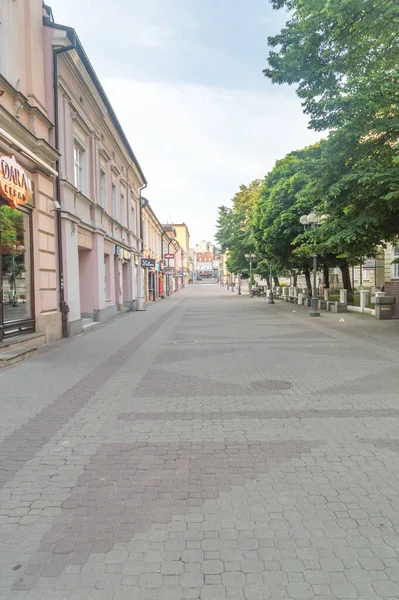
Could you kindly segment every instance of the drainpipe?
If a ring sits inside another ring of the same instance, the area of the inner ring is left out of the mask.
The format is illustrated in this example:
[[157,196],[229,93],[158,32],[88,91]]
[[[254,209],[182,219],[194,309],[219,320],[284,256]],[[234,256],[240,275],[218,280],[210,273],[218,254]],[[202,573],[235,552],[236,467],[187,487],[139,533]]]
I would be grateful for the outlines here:
[[[60,167],[59,157],[56,162],[56,169],[57,173],[56,180],[56,210],[57,230],[58,252],[58,265],[59,287],[59,303],[62,320],[62,337],[68,337],[68,316],[69,308],[65,301],[64,286],[63,263],[63,249],[62,238],[61,215],[61,190]],[[74,38],[71,45],[59,48],[53,49],[53,77],[54,99],[54,121],[55,143],[55,148],[59,153],[59,119],[58,96],[59,77],[58,66],[58,56],[63,53],[68,52],[76,48],[76,41]]]

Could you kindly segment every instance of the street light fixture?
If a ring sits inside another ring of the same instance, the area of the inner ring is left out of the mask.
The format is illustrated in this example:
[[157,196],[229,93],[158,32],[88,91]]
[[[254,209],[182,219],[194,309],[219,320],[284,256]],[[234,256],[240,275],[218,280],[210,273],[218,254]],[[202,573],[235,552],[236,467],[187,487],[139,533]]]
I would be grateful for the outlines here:
[[[318,308],[318,301],[316,285],[317,273],[317,255],[314,251],[313,258],[313,277],[312,296],[311,301],[310,316],[315,317],[321,316]],[[317,215],[315,209],[307,215],[301,216],[299,220],[306,230],[308,225],[314,231],[329,215]]]
[[249,293],[249,297],[253,297],[252,286],[252,262],[255,258],[256,260],[256,255],[252,253],[250,254],[245,254],[245,257],[248,261],[249,259],[250,267],[250,274]]

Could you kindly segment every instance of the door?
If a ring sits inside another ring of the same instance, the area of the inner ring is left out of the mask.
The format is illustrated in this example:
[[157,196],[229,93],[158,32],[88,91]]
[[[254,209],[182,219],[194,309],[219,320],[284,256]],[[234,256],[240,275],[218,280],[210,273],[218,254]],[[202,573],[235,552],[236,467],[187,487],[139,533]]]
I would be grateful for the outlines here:
[[29,210],[19,210],[12,208],[7,204],[1,204],[0,209],[0,341],[11,336],[34,331],[33,304],[32,284],[33,278],[31,243],[31,214]]

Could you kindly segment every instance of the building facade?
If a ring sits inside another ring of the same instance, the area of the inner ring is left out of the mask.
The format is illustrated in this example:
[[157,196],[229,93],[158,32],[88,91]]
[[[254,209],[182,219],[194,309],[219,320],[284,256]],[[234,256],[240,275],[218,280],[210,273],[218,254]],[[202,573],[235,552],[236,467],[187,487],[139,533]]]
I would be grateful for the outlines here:
[[12,336],[36,332],[42,333],[47,342],[61,337],[61,317],[59,299],[59,276],[57,258],[57,228],[54,199],[57,153],[52,139],[53,121],[47,105],[43,31],[43,10],[41,0],[2,0],[0,6],[0,342]]
[[175,229],[176,233],[176,237],[182,249],[183,255],[183,278],[184,284],[188,284],[190,279],[190,262],[189,258],[190,254],[190,236],[189,231],[187,226],[184,222],[180,224],[172,224],[169,226]]
[[62,274],[64,299],[67,307],[68,336],[82,333],[84,320],[104,321],[121,311],[134,310],[137,299],[143,294],[140,264],[141,245],[140,222],[140,190],[146,183],[145,177],[96,74],[93,69],[74,30],[55,23],[49,14],[45,20],[44,45],[47,80],[47,102],[51,119],[56,123],[55,146],[60,151],[58,190],[62,238]]
[[147,302],[155,301],[161,297],[165,296],[164,268],[163,263],[163,240],[165,232],[155,213],[152,209],[148,200],[142,197],[142,218],[143,240],[143,255],[142,262],[145,296]]
[[[175,226],[166,223],[163,227],[165,234],[165,242],[167,246],[167,252],[165,247],[164,257],[168,255],[168,259],[165,258],[165,265],[169,272],[168,284],[170,292],[175,292],[181,289],[184,285],[184,275],[185,253],[177,238],[177,232]],[[173,253],[173,259],[171,258]]]
[[197,252],[197,273],[200,278],[214,278],[213,254],[212,252]]

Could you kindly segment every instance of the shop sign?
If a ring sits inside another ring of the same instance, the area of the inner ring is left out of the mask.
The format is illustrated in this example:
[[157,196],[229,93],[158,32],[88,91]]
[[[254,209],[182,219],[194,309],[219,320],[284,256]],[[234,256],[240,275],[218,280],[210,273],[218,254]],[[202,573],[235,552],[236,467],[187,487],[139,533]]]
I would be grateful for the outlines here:
[[135,253],[134,256],[134,263],[137,267],[139,264],[139,258],[138,254]]
[[114,254],[117,255],[120,260],[123,260],[124,256],[124,249],[117,245],[115,245],[114,250]]
[[126,260],[130,260],[131,258],[131,252],[126,250],[123,250],[123,259]]
[[23,168],[16,162],[15,156],[0,156],[0,195],[6,200],[7,200],[12,208],[16,208],[20,205],[25,205],[30,201],[32,190],[31,182]]
[[165,275],[174,275],[175,273],[175,272],[174,268],[166,267],[165,266],[164,271]]
[[156,260],[154,259],[146,258],[142,258],[141,261],[141,266],[142,268],[146,268],[155,269]]
[[174,254],[165,254],[164,257],[166,259],[172,259],[174,258]]

